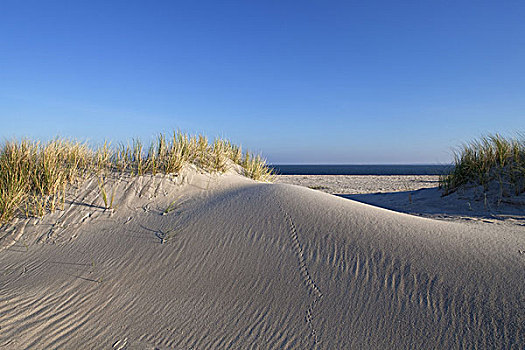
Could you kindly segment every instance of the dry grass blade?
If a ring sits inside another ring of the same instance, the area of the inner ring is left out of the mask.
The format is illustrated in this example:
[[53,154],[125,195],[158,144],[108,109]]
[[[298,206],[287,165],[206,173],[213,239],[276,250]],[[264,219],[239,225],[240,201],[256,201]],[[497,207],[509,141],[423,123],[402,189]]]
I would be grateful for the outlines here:
[[100,192],[102,198],[104,203],[105,209],[114,209],[113,205],[114,203],[114,199],[116,191],[116,186],[112,188],[111,196],[108,197],[108,194],[106,190],[106,183],[105,178],[101,177],[103,178],[98,178],[98,184]]

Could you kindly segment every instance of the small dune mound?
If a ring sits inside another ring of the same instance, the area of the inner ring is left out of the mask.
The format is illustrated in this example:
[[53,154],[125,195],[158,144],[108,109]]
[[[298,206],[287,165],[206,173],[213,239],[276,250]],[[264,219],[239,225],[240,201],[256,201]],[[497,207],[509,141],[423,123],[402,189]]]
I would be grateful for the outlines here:
[[499,205],[503,203],[510,204],[525,205],[525,141],[524,137],[514,138],[505,138],[497,134],[481,138],[465,144],[455,153],[455,166],[450,173],[442,177],[440,183],[443,190],[443,195],[446,196],[457,191],[461,192],[463,196],[470,196],[474,200],[483,201],[488,205]]
[[166,174],[178,174],[186,164],[193,164],[204,171],[222,173],[233,167],[241,174],[255,180],[265,181],[271,179],[272,171],[261,157],[247,152],[243,154],[241,147],[222,139],[215,139],[211,144],[204,135],[192,136],[176,131],[169,137],[161,133],[147,149],[140,140],[134,139],[126,145],[122,143],[113,148],[106,142],[100,147],[93,149],[84,144],[68,140],[56,139],[46,144],[27,140],[5,142],[0,149],[0,224],[7,222],[17,215],[24,215],[28,217],[40,217],[49,212],[53,212],[58,208],[63,208],[67,189],[71,185],[94,175],[98,177],[99,189],[106,206],[111,206],[111,201],[105,187],[105,179],[108,173],[119,173],[123,175]]

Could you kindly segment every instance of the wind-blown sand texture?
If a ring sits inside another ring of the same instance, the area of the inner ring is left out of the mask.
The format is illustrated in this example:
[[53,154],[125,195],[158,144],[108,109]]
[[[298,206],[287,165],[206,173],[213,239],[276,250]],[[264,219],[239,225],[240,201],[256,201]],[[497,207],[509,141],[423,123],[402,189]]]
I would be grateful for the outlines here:
[[115,212],[102,209],[96,179],[89,180],[72,193],[65,210],[48,215],[41,219],[19,219],[3,228],[0,255],[0,347],[7,349],[190,349],[252,348],[279,349],[401,349],[492,348],[521,349],[525,348],[525,229],[514,225],[494,230],[492,226],[433,220],[390,211],[306,188],[291,185],[258,183],[231,173],[220,176],[201,174],[194,169],[187,169],[180,177],[150,176],[117,179],[118,188]]

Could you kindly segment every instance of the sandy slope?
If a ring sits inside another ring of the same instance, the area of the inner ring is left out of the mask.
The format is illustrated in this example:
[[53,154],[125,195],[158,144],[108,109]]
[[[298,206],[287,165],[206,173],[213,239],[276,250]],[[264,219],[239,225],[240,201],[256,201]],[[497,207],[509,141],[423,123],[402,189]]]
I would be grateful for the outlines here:
[[[38,348],[101,349],[274,348],[278,349],[449,348],[525,348],[525,230],[517,225],[495,229],[490,225],[437,221],[394,212],[293,185],[255,183],[233,174],[215,178],[188,170],[183,178],[147,177],[118,180],[119,192],[114,213],[101,209],[95,181],[88,182],[73,194],[66,209],[39,220],[21,220],[1,231],[3,249],[0,254],[0,347],[8,349]],[[174,201],[173,210],[163,216],[164,210]]]

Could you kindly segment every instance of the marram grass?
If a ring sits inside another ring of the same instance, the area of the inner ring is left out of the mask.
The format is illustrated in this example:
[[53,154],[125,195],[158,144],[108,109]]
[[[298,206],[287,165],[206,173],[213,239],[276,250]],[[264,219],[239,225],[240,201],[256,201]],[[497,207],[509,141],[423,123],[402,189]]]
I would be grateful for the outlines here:
[[462,187],[471,185],[478,186],[483,186],[484,191],[489,191],[491,187],[496,186],[499,192],[500,197],[515,195],[519,195],[525,191],[525,138],[521,136],[514,138],[505,138],[497,134],[484,137],[465,144],[455,152],[455,165],[452,171],[447,175],[441,177],[440,181],[440,185],[444,191],[444,195],[450,194]]
[[[187,164],[194,164],[201,169],[212,172],[225,172],[231,162],[242,167],[244,175],[255,180],[270,181],[273,177],[272,170],[267,165],[265,160],[248,152],[243,153],[240,147],[233,145],[228,140],[216,139],[210,144],[207,138],[202,135],[192,136],[176,131],[169,136],[160,134],[154,142],[146,148],[140,140],[134,138],[130,144],[119,144],[113,148],[107,142],[99,148],[93,149],[82,143],[61,139],[56,139],[45,144],[28,140],[5,142],[0,149],[0,223],[9,221],[19,212],[29,216],[42,216],[48,212],[64,206],[66,189],[68,185],[92,175],[104,178],[105,172],[124,172],[132,175],[155,174],[159,173],[176,174]],[[103,184],[100,191],[106,207],[113,207],[112,198],[105,191]]]

